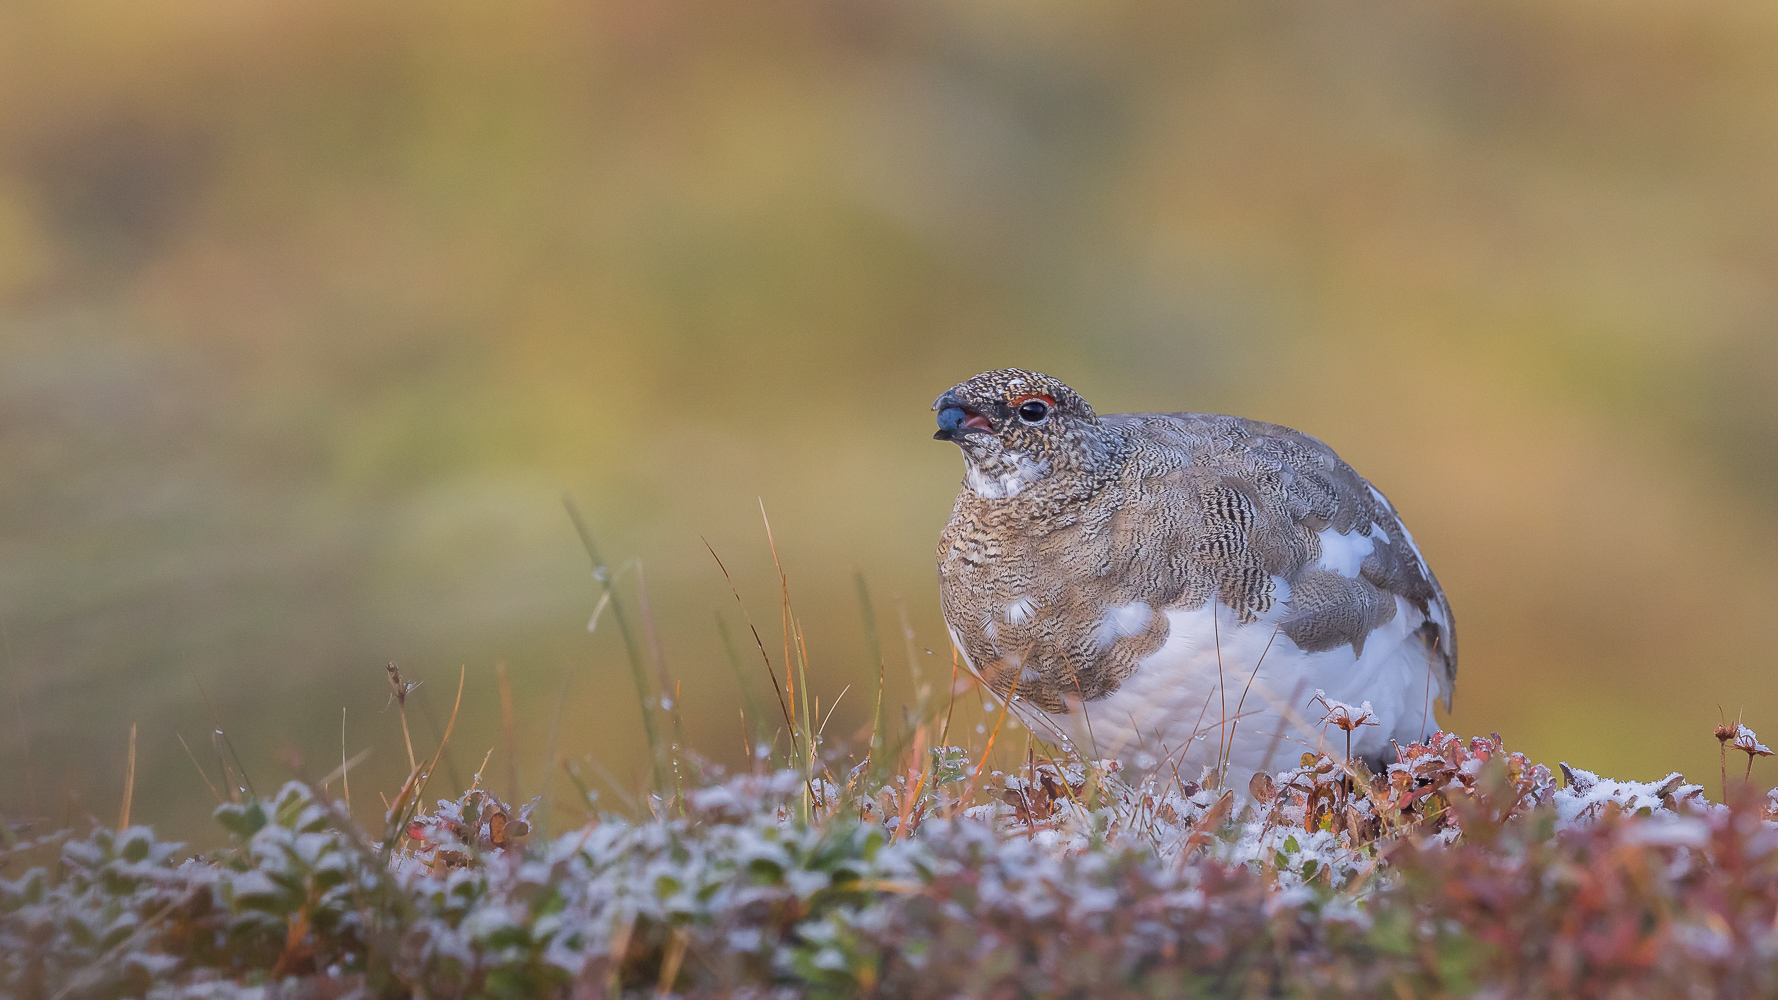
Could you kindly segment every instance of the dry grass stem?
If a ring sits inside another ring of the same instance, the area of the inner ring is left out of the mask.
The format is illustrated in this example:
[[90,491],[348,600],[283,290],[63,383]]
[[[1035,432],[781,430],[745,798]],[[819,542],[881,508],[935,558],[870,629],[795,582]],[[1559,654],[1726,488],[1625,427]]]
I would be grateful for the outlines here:
[[672,987],[678,977],[681,965],[690,941],[690,928],[678,925],[672,932],[661,966],[660,975],[655,994],[656,1000],[665,1000],[673,994]]
[[981,756],[969,776],[969,781],[964,793],[959,799],[956,807],[953,811],[953,816],[960,811],[973,795],[979,775],[987,768],[988,760],[1016,693],[1018,679],[1015,675],[1013,684],[1001,701],[1000,711],[994,727],[990,734]]
[[346,757],[346,708],[342,705],[342,717],[340,746],[341,758],[341,775],[346,816],[349,818],[351,814],[351,800],[349,784],[349,769]]
[[220,792],[211,781],[203,768],[196,759],[188,744],[183,738],[182,734],[176,733],[177,739],[208,789],[219,805],[226,801]]
[[138,725],[132,722],[129,736],[125,780],[125,785],[117,828],[121,831],[130,827],[131,811],[136,768],[137,735]]
[[[777,697],[785,724],[792,732],[793,752],[795,751],[795,727],[791,711],[786,702],[785,685],[780,683],[756,626],[752,622],[744,603],[727,569],[708,541],[704,540],[706,547],[716,562],[732,594],[741,608],[744,619],[747,623],[772,683],[774,691]],[[786,661],[786,682],[789,678],[788,659]]]

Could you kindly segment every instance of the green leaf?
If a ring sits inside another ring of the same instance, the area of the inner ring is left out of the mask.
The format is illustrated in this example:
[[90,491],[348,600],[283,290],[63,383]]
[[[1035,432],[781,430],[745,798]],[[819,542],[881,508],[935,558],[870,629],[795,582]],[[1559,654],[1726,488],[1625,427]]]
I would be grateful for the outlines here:
[[257,799],[246,803],[226,803],[217,807],[213,815],[217,822],[233,835],[242,840],[248,840],[266,825],[268,817],[263,805]]

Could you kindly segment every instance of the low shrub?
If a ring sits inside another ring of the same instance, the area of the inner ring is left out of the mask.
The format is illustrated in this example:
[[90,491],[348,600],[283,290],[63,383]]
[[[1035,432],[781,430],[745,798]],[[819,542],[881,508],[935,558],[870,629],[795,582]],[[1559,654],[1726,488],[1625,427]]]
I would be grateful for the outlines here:
[[1016,772],[971,775],[970,756],[952,747],[930,750],[874,785],[863,766],[842,782],[802,768],[725,777],[710,769],[680,795],[653,798],[644,816],[606,815],[543,840],[532,836],[529,812],[476,787],[421,812],[399,797],[378,840],[312,786],[293,780],[270,799],[226,803],[216,811],[230,846],[192,856],[140,826],[16,841],[7,862],[53,850],[55,859],[0,882],[0,983],[10,997],[590,997],[630,995],[833,997],[1745,997],[1778,994],[1778,828],[1756,796],[1715,804],[1677,775],[1655,782],[1614,782],[1568,767],[1564,785],[1493,738],[1465,740],[1443,732],[1408,747],[1382,775],[1327,754],[1306,754],[1296,768],[1257,777],[1242,795],[1156,772],[1128,778],[1111,762],[1032,758]]

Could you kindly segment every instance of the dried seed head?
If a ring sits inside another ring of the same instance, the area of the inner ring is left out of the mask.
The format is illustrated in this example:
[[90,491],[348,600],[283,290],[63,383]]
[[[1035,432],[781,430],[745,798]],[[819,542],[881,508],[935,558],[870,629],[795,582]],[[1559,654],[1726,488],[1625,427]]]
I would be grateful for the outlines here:
[[[422,682],[404,682],[395,663],[391,660],[386,667],[386,673],[393,692],[390,697],[390,703],[399,705],[404,708],[406,695],[419,687]],[[383,710],[387,711],[388,703]]]
[[405,706],[405,697],[409,689],[402,681],[397,665],[392,661],[387,664],[386,670],[393,692],[393,696],[400,705]]

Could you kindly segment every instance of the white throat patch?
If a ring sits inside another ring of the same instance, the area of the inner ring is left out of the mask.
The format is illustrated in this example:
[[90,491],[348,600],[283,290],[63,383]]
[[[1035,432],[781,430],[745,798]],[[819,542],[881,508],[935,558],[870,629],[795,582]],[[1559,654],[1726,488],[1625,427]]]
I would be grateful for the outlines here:
[[1014,451],[998,455],[990,468],[985,468],[972,460],[966,460],[966,482],[971,489],[984,498],[1000,499],[1014,496],[1027,486],[1041,478],[1050,471],[1049,461],[1033,461],[1025,453]]

